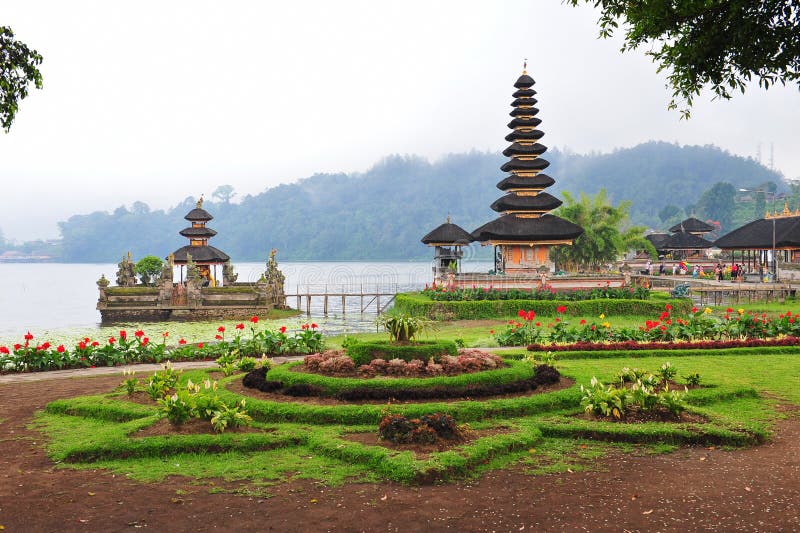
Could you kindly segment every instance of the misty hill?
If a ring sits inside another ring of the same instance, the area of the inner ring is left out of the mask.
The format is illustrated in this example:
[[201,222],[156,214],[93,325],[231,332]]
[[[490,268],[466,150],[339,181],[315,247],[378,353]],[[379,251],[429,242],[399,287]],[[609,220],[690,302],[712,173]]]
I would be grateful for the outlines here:
[[[279,248],[281,260],[398,260],[431,258],[431,251],[420,243],[420,238],[451,215],[454,222],[470,231],[497,216],[488,206],[503,193],[494,187],[505,175],[498,169],[506,159],[501,154],[475,152],[450,155],[434,163],[417,157],[389,156],[366,172],[357,174],[318,174],[291,184],[280,185],[233,203],[206,201],[204,206],[216,218],[208,224],[219,233],[210,243],[230,254],[235,261],[263,261],[271,247]],[[613,201],[632,200],[632,220],[654,228],[662,225],[656,213],[668,203],[682,208],[697,202],[703,192],[719,181],[726,181],[737,187],[754,187],[769,181],[780,182],[780,176],[750,159],[737,157],[712,146],[686,146],[652,142],[606,154],[579,155],[550,149],[544,156],[552,163],[546,172],[557,179],[552,191],[586,192],[592,194],[605,187]],[[171,209],[153,211],[141,201],[109,212],[76,215],[61,223],[63,260],[76,262],[117,261],[129,249],[137,259],[149,253],[163,257],[187,242],[176,233],[187,225],[182,217],[195,205],[190,197]]]

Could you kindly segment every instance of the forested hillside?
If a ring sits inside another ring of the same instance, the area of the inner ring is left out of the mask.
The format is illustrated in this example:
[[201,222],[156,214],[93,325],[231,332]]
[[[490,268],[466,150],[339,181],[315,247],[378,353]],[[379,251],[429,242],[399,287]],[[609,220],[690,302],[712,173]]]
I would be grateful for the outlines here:
[[[230,254],[235,261],[264,260],[270,247],[278,248],[282,260],[389,260],[428,259],[432,254],[418,240],[450,215],[453,221],[470,231],[497,216],[488,206],[502,194],[495,186],[505,175],[498,169],[505,159],[501,154],[473,152],[451,155],[433,163],[414,157],[389,156],[366,172],[358,174],[318,174],[294,183],[281,185],[234,203],[206,199],[204,206],[216,218],[208,224],[219,233],[210,243]],[[714,147],[682,147],[674,144],[652,142],[607,154],[578,155],[551,149],[543,156],[552,163],[546,172],[555,178],[554,195],[561,191],[595,193],[604,187],[613,201],[632,200],[631,221],[657,229],[663,225],[657,214],[668,203],[684,209],[695,204],[704,192],[722,180],[736,187],[757,187],[769,181],[780,182],[780,176],[752,160],[733,156]],[[187,225],[182,218],[194,205],[194,198],[188,198],[167,211],[153,210],[141,202],[112,211],[73,216],[61,224],[63,260],[76,262],[115,261],[130,249],[135,258],[151,253],[163,257],[186,242],[177,232]]]

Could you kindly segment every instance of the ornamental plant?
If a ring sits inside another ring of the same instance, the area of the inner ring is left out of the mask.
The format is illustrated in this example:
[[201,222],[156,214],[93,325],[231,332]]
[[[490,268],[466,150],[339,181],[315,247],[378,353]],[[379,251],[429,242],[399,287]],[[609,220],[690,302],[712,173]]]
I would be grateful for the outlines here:
[[387,314],[379,315],[376,321],[378,325],[383,327],[389,334],[392,341],[398,343],[413,341],[417,334],[432,328],[432,324],[428,319],[404,313]]

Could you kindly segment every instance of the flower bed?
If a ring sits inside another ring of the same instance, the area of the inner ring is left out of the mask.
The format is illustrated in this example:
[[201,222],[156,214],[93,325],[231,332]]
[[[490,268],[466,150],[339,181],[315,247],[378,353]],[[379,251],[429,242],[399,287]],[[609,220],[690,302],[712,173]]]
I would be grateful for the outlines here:
[[[781,338],[785,336],[795,338],[800,337],[800,322],[788,311],[777,318],[771,318],[766,315],[728,308],[721,316],[715,316],[710,308],[700,310],[695,307],[685,315],[676,310],[672,304],[666,304],[657,318],[649,319],[637,327],[613,327],[603,314],[599,315],[600,322],[582,319],[576,326],[565,319],[569,309],[565,304],[556,309],[559,316],[552,321],[538,319],[537,311],[521,309],[516,312],[520,320],[510,320],[504,330],[494,334],[497,342],[502,346],[515,345],[534,345],[534,349],[550,349],[550,345],[586,343],[591,345],[608,344],[613,346],[623,342],[622,349],[627,349],[631,342],[640,343],[684,341],[711,341],[763,339]],[[748,346],[748,344],[734,345],[733,346]]]
[[292,396],[327,396],[345,400],[368,399],[423,399],[452,398],[468,396],[486,396],[531,390],[539,385],[556,382],[561,378],[558,372],[542,365],[535,368],[527,361],[509,361],[505,367],[450,376],[440,376],[420,378],[407,377],[381,378],[336,377],[301,371],[305,366],[300,362],[276,366],[268,371],[257,370],[244,377],[243,384],[267,392],[277,391]]
[[158,363],[166,360],[181,361],[215,359],[235,352],[241,355],[286,354],[306,354],[320,351],[324,344],[323,337],[316,324],[304,324],[299,331],[289,332],[285,326],[275,331],[257,329],[258,316],[250,318],[250,337],[244,335],[245,323],[236,324],[232,338],[226,339],[226,328],[219,325],[212,341],[192,344],[181,338],[174,346],[167,346],[169,331],[156,335],[160,340],[155,342],[140,328],[131,335],[125,330],[120,330],[118,336],[112,336],[104,340],[84,338],[71,348],[62,345],[54,346],[49,342],[36,342],[33,334],[26,332],[22,342],[9,346],[0,346],[0,372],[21,372],[102,366],[113,366],[131,363]]
[[651,342],[628,341],[616,342],[579,342],[568,344],[532,344],[527,347],[528,351],[546,351],[559,352],[582,351],[651,350],[689,350],[694,349],[703,350],[716,349],[791,346],[800,346],[800,337],[787,336],[782,338],[766,339],[742,339],[720,340]]

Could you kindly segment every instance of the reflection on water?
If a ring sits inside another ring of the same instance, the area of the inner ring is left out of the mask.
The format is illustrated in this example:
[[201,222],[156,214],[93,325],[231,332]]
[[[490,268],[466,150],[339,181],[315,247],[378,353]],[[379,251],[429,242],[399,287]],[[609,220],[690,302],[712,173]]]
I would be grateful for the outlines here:
[[[18,342],[26,331],[31,331],[39,339],[69,343],[83,337],[101,338],[119,331],[119,327],[99,328],[100,314],[95,308],[98,295],[96,281],[103,274],[113,282],[117,268],[116,264],[24,264],[0,263],[0,344]],[[286,277],[285,288],[287,294],[332,293],[366,294],[379,292],[392,293],[421,289],[432,277],[430,263],[325,262],[283,262],[280,267]],[[376,302],[369,295],[362,301],[360,297],[349,297],[343,314],[341,297],[329,298],[328,317],[322,317],[323,297],[311,297],[311,318],[302,317],[276,322],[291,328],[310,320],[320,325],[327,334],[370,330],[375,327]],[[154,340],[168,330],[172,339],[183,337],[189,342],[210,340],[221,322],[209,323],[163,323],[141,326]],[[235,265],[241,281],[256,281],[265,269],[264,263],[242,263]],[[464,271],[486,272],[492,266],[487,262],[465,263]],[[287,304],[292,307],[297,307],[297,298],[289,297]],[[304,296],[301,307],[305,310],[306,301]],[[386,304],[386,297],[381,297],[381,305]]]

